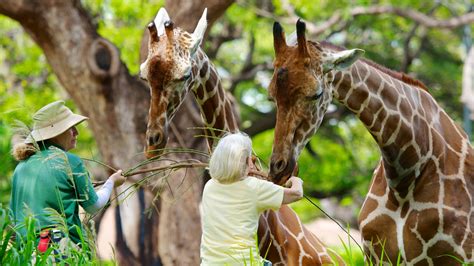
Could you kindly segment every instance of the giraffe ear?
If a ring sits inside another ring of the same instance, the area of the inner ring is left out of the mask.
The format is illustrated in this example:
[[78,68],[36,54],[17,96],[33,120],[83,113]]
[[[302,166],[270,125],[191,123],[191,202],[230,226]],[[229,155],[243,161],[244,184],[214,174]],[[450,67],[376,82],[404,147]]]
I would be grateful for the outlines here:
[[349,67],[359,58],[365,53],[365,51],[361,49],[353,49],[349,50],[346,50],[342,51],[332,54],[328,57],[323,59],[323,72],[326,73],[332,70],[341,70],[345,69]]
[[165,30],[164,27],[164,23],[171,20],[165,8],[160,8],[154,20],[154,23],[157,29],[157,33],[158,37],[164,34]]
[[193,40],[191,44],[191,54],[194,54],[201,43],[207,28],[207,8],[205,8],[201,17],[193,33],[192,34]]

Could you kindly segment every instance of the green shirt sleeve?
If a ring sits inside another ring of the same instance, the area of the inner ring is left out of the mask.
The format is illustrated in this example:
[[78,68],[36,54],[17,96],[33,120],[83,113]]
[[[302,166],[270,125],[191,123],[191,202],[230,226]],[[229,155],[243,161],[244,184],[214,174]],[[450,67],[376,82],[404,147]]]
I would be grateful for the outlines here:
[[93,187],[89,174],[84,165],[81,159],[77,156],[71,153],[67,153],[69,162],[71,166],[73,180],[75,187],[76,195],[80,205],[85,208],[94,204],[98,199],[97,195]]

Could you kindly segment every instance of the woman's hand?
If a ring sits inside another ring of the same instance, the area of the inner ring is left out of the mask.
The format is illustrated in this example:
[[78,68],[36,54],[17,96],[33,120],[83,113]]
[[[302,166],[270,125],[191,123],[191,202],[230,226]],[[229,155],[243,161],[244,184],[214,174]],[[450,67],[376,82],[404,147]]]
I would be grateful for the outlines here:
[[260,170],[258,167],[256,163],[257,157],[253,156],[250,156],[248,160],[248,175],[259,177],[266,180],[268,179],[268,175]]
[[125,182],[126,178],[122,175],[122,170],[119,170],[113,174],[109,177],[114,183],[114,187],[117,187],[121,185]]
[[286,187],[284,191],[283,204],[288,204],[296,201],[301,199],[303,196],[303,180],[298,177],[294,176],[291,176],[285,185]]
[[253,156],[252,156],[248,158],[248,163],[250,172],[251,171],[257,171],[259,170],[256,165],[255,163],[257,158]]
[[296,176],[291,176],[287,181],[284,186],[290,188],[294,186],[297,187],[302,187],[303,181],[302,179]]

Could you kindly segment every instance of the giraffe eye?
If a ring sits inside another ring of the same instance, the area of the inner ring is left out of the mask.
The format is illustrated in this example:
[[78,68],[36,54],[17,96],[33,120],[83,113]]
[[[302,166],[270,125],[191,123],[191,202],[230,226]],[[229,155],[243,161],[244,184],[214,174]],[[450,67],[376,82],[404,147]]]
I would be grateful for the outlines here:
[[277,81],[278,83],[282,83],[286,82],[286,81],[288,78],[288,69],[284,67],[282,67],[278,69],[277,74]]
[[184,80],[188,80],[186,79],[190,78],[191,74],[190,72],[188,73],[185,75],[184,75],[182,79]]
[[186,80],[187,78],[187,76],[182,76],[184,77],[174,79],[173,81],[176,82],[181,82]]
[[177,78],[173,81],[180,82],[185,81],[190,78],[192,73],[191,72],[190,70],[189,72],[188,72],[181,77],[179,78]]
[[310,96],[306,97],[309,99],[307,100],[315,101],[319,99],[323,94],[323,90],[320,90],[320,91],[315,94],[315,95]]

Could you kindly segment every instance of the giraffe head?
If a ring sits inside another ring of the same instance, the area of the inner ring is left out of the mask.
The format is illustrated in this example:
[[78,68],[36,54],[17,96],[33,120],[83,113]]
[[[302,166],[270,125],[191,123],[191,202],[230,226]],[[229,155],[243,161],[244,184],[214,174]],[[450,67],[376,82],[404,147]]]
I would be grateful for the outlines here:
[[298,158],[303,148],[319,127],[333,97],[333,87],[332,82],[333,70],[342,70],[348,67],[358,59],[363,53],[361,49],[348,50],[337,52],[326,51],[317,43],[306,41],[305,32],[305,23],[300,20],[296,23],[296,42],[287,44],[284,33],[280,24],[275,22],[273,29],[275,57],[274,64],[274,73],[268,90],[270,100],[275,101],[277,113],[273,147],[270,165],[270,177],[274,183],[283,184],[293,172]]
[[146,135],[146,156],[149,158],[159,155],[162,148],[166,145],[168,138],[168,123],[173,117],[178,107],[184,100],[189,88],[189,84],[193,82],[192,64],[207,27],[206,14],[207,16],[207,9],[205,9],[201,18],[192,34],[174,26],[169,16],[164,8],[161,8],[153,22],[148,25],[149,35],[148,54],[147,59],[140,65],[140,77],[148,82],[150,88],[151,98],[147,128]]

